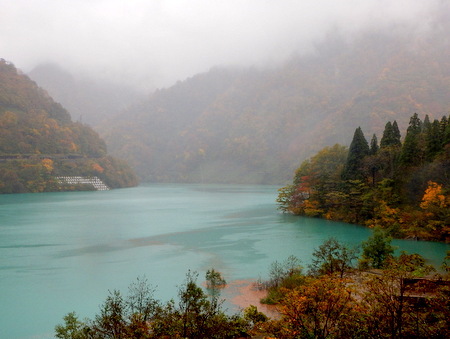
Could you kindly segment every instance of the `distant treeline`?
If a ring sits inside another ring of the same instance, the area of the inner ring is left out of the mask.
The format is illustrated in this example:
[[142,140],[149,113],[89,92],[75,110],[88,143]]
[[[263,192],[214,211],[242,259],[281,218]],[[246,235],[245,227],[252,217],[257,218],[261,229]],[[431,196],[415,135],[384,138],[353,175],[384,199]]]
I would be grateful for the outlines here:
[[16,160],[21,159],[53,159],[51,160],[60,159],[80,159],[84,157],[83,155],[79,154],[50,154],[52,155],[46,154],[8,154],[6,155],[0,155],[0,161]]
[[392,236],[399,237],[450,242],[450,196],[449,192],[450,174],[450,126],[447,116],[430,121],[428,115],[422,120],[415,114],[411,117],[403,143],[396,121],[386,124],[380,143],[374,133],[369,143],[366,139],[361,128],[357,128],[349,148],[338,144],[323,149],[300,166],[295,173],[293,183],[279,190],[278,202],[281,210],[297,214],[366,225],[370,227],[378,226],[387,230]]
[[0,193],[27,193],[61,191],[69,191],[92,190],[92,186],[80,185],[61,185],[57,177],[62,176],[72,176],[97,177],[103,181],[108,187],[113,188],[127,187],[137,185],[137,179],[133,172],[125,162],[109,156],[97,158],[63,158],[65,157],[51,159],[47,157],[43,158],[36,157],[12,159],[0,161]]

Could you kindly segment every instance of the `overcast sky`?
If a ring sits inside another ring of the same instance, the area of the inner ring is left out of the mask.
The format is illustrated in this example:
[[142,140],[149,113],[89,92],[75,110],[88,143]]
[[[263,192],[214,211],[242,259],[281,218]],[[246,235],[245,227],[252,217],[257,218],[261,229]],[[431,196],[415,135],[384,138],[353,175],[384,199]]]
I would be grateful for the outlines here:
[[428,19],[440,0],[223,0],[0,0],[0,57],[12,62],[26,73],[39,63],[55,62],[70,71],[91,74],[119,81],[152,87],[164,87],[217,65],[265,65],[284,60],[294,53],[308,53],[313,51],[313,46],[332,30],[337,30],[351,38],[356,33],[368,28],[388,29],[400,25],[413,26],[417,30],[426,29]]

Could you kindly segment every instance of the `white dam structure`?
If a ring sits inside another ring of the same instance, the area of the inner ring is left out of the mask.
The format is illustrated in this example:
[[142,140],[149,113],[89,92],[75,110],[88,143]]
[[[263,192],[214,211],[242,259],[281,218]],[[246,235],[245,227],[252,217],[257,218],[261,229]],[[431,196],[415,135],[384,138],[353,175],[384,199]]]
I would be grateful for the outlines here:
[[73,176],[60,176],[55,178],[58,180],[59,184],[64,184],[75,185],[82,184],[91,185],[98,191],[105,191],[110,189],[102,180],[95,176],[91,177]]

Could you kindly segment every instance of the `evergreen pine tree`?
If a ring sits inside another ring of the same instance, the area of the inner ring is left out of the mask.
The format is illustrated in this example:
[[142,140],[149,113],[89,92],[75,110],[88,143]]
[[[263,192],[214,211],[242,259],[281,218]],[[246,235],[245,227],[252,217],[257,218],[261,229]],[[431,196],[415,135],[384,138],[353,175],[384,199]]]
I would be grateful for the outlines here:
[[450,124],[446,116],[444,116],[441,118],[440,125],[442,140],[442,150],[449,142],[450,144]]
[[401,146],[401,137],[398,126],[396,121],[395,121],[391,124],[390,120],[385,126],[385,127],[382,138],[380,144],[380,148],[383,148],[393,146]]
[[432,124],[431,124],[428,114],[427,114],[424,119],[423,124],[423,130],[426,134],[427,133],[429,129],[430,129]]
[[391,122],[390,121],[386,123],[380,143],[380,147],[383,148],[387,147],[392,145],[393,135],[393,130]]
[[407,133],[419,134],[422,130],[423,124],[419,117],[417,113],[414,113],[414,114],[410,119],[409,125],[407,129]]
[[342,176],[344,180],[362,179],[363,175],[361,170],[363,158],[369,154],[370,149],[367,141],[360,127],[358,127],[355,131],[352,141],[350,145],[347,160]]
[[425,152],[425,156],[428,161],[432,161],[435,157],[442,149],[443,144],[442,143],[443,135],[441,132],[441,128],[439,120],[434,120],[430,127],[425,130],[425,139],[426,145]]
[[442,132],[443,131],[444,131],[449,124],[449,122],[446,116],[444,115],[441,119],[440,124]]
[[450,144],[450,124],[447,124],[447,125],[443,134],[442,143],[443,148],[445,148],[446,145]]
[[409,125],[407,131],[403,145],[402,150],[400,157],[400,162],[404,165],[416,165],[420,163],[422,159],[422,154],[419,141],[422,127],[422,123],[418,116],[416,112],[410,119]]
[[376,155],[379,149],[378,142],[376,135],[377,134],[373,134],[370,145],[370,149],[369,154],[371,155]]
[[393,135],[393,140],[392,145],[395,146],[401,146],[401,135],[398,126],[397,121],[396,123],[395,119],[392,125]]

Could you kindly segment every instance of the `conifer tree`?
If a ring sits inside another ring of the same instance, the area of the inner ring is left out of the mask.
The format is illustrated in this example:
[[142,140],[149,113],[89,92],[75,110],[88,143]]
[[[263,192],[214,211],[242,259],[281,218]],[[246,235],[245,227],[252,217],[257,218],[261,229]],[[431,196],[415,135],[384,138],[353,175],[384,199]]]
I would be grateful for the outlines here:
[[390,146],[392,144],[393,136],[393,131],[392,124],[390,121],[386,123],[380,143],[380,147],[383,148]]
[[414,114],[410,119],[409,125],[407,129],[407,133],[411,133],[418,134],[422,131],[423,124],[419,117],[417,113],[414,113]]
[[400,162],[404,165],[410,165],[414,166],[420,163],[422,159],[421,150],[419,141],[420,135],[422,128],[422,123],[418,116],[416,112],[410,119],[409,125],[407,131],[407,132],[400,157]]
[[401,144],[401,136],[398,127],[397,122],[395,121],[391,124],[390,120],[385,126],[384,132],[381,140],[380,145],[381,148],[385,148],[391,146],[400,146]]
[[368,155],[370,150],[368,143],[360,127],[358,127],[355,131],[352,141],[350,145],[346,164],[342,176],[344,180],[362,179],[363,175],[361,170],[363,158]]
[[444,132],[448,126],[449,124],[449,122],[446,116],[444,115],[441,119],[440,124],[441,128],[440,126],[442,132]]
[[430,127],[425,130],[426,152],[426,159],[431,162],[435,157],[442,149],[442,142],[443,136],[441,133],[441,128],[439,120],[434,120]]
[[431,125],[432,125],[430,120],[428,114],[427,114],[424,119],[423,124],[423,130],[426,134],[431,127]]
[[450,124],[447,124],[447,125],[444,131],[442,140],[443,148],[448,144],[450,144]]
[[373,134],[370,145],[370,149],[369,153],[370,155],[374,155],[378,153],[379,148],[377,139],[376,134]]
[[443,148],[448,144],[450,143],[450,124],[446,116],[443,116],[440,122],[440,125],[442,137],[442,148]]
[[393,141],[392,145],[395,146],[401,146],[401,135],[398,126],[397,121],[396,123],[395,119],[392,125],[393,133]]

